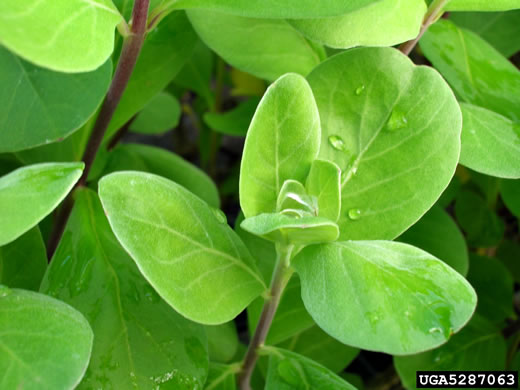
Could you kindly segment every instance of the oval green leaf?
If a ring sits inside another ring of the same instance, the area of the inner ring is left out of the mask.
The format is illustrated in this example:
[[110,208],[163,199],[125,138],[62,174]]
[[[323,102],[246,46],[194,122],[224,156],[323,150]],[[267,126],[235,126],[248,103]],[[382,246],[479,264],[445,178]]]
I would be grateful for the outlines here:
[[160,9],[165,10],[171,9],[194,8],[208,9],[224,13],[231,14],[254,17],[277,18],[284,18],[325,17],[339,15],[365,6],[380,0],[329,0],[317,2],[313,0],[286,0],[282,1],[276,0],[163,0]]
[[329,219],[334,222],[338,220],[341,208],[341,171],[336,164],[326,160],[314,160],[305,184],[308,195],[316,197],[318,205],[318,216]]
[[16,56],[0,46],[0,109],[0,118],[2,118],[2,130],[0,134],[0,153],[18,151],[53,142],[68,136],[83,125],[94,113],[103,100],[112,76],[112,68],[110,60],[94,72],[79,74],[63,74],[40,68]]
[[3,0],[0,4],[0,43],[23,58],[40,66],[61,72],[86,72],[94,70],[106,62],[114,50],[114,32],[116,25],[123,19],[111,0]]
[[165,92],[161,92],[149,102],[137,116],[130,126],[130,131],[143,134],[161,134],[177,126],[179,122],[181,114],[181,108],[178,100],[173,96]]
[[194,165],[188,162],[179,156],[164,149],[147,145],[137,144],[120,144],[110,152],[107,163],[104,170],[104,175],[114,172],[124,170],[130,170],[141,171],[155,174],[164,177],[181,185],[199,197],[213,207],[219,207],[220,203],[220,199],[217,187],[210,177],[205,173]]
[[318,157],[335,162],[342,170],[342,189],[341,214],[338,222],[341,239],[394,239],[420,218],[435,202],[448,185],[454,173],[459,158],[461,119],[459,106],[451,90],[436,71],[428,67],[416,66],[403,54],[392,48],[361,48],[347,51],[331,58],[319,66],[309,75],[308,79],[314,93],[322,121],[321,147]]
[[468,250],[463,234],[448,213],[438,206],[434,206],[415,224],[398,238],[399,241],[418,247],[440,259],[464,276],[468,273],[469,263]]
[[44,163],[20,168],[0,178],[0,246],[11,242],[33,227],[57,207],[73,187],[82,174],[84,163]]
[[450,0],[445,8],[448,11],[505,11],[520,8],[520,3],[516,0]]
[[245,230],[249,232],[272,241],[289,244],[301,244],[306,245],[334,241],[338,238],[339,234],[338,226],[333,222],[325,218],[306,216],[299,218],[278,213],[263,213],[253,217],[247,218],[241,223],[241,227]]
[[504,178],[520,178],[520,125],[513,122],[507,118],[490,110],[469,104],[460,104],[463,115],[463,127],[461,139],[461,150],[460,163],[474,170],[484,174]]
[[42,294],[21,290],[12,290],[0,285],[0,370],[2,374],[0,384],[3,389],[48,390],[62,389],[69,390],[75,389],[87,369],[92,349],[93,335],[88,322],[79,312],[62,302]]
[[429,28],[420,41],[421,48],[426,56],[446,79],[464,101],[486,108],[501,114],[514,121],[520,121],[520,96],[517,92],[520,88],[520,71],[507,59],[488,43],[472,31],[459,28],[449,20],[440,20]]
[[503,180],[501,183],[501,196],[508,209],[512,212],[511,213],[520,218],[520,180]]
[[265,390],[287,390],[304,388],[317,389],[356,390],[354,387],[331,371],[315,362],[305,357],[293,352],[279,348],[269,347],[265,347],[264,351],[270,355]]
[[240,104],[232,110],[222,113],[209,112],[204,114],[203,118],[205,123],[213,130],[219,133],[235,136],[246,136],[249,125],[255,112],[260,100],[256,97],[253,97]]
[[425,0],[384,0],[374,2],[363,8],[339,16],[320,19],[311,19],[289,20],[291,24],[309,39],[334,48],[348,48],[356,46],[390,46],[413,39],[418,35],[426,9]]
[[208,370],[208,358],[205,335],[202,327],[183,318],[164,302],[142,276],[133,261],[120,245],[111,230],[97,196],[92,190],[82,189],[76,193],[75,204],[64,233],[41,287],[41,291],[64,301],[83,313],[90,323],[94,333],[94,343],[90,364],[79,389],[107,388],[120,389],[161,387],[190,390],[203,385]]
[[35,227],[14,241],[7,245],[0,247],[0,283],[9,287],[38,291],[48,263],[45,245],[38,227]]
[[329,334],[345,344],[363,349],[399,355],[416,353],[433,348],[446,342],[453,332],[460,330],[470,318],[476,306],[476,294],[468,282],[458,273],[428,253],[407,244],[383,241],[348,241],[307,247],[294,258],[293,264],[300,276],[302,283],[302,297],[307,309],[318,325]]
[[314,67],[320,63],[324,56],[323,48],[311,44],[295,29],[285,20],[247,18],[216,12],[204,10],[189,10],[188,15],[194,28],[206,45],[214,51],[227,62],[237,68],[261,78],[269,80],[274,80],[286,73],[292,72],[306,76]]
[[132,257],[145,277],[161,296],[178,312],[191,320],[210,325],[215,325],[230,321],[244,309],[249,303],[267,288],[256,270],[253,258],[235,232],[227,225],[220,212],[212,208],[180,185],[155,175],[135,172],[120,172],[103,177],[99,183],[99,194],[110,223],[117,238]]
[[281,188],[285,180],[292,179],[303,183],[318,152],[320,143],[320,118],[311,89],[304,78],[295,74],[289,74],[282,77],[270,86],[259,105],[248,130],[241,163],[240,182],[240,203],[245,216],[249,217],[264,213],[271,213],[276,211],[277,199]]

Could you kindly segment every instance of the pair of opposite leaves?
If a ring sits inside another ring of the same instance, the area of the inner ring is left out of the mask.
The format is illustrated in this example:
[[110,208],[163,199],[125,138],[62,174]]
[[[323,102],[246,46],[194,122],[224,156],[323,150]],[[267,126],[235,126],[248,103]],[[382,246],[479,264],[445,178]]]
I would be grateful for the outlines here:
[[[284,181],[291,179],[304,183],[312,163],[318,158],[334,162],[345,172],[341,179],[341,206],[338,222],[341,242],[308,246],[294,259],[293,264],[302,281],[302,295],[306,308],[319,326],[345,344],[395,354],[411,354],[440,345],[467,322],[474,310],[476,299],[473,289],[459,274],[426,252],[404,244],[384,241],[344,241],[355,240],[393,239],[414,223],[433,205],[452,178],[459,157],[461,120],[460,109],[450,89],[433,69],[415,66],[404,56],[392,48],[352,50],[333,57],[315,69],[307,79],[289,73],[271,86],[259,105],[248,132],[242,165],[240,187],[241,205],[246,217],[275,212],[277,196]],[[108,175],[99,182],[99,193],[113,230],[146,278],[163,298],[182,315],[204,324],[218,324],[231,320],[267,288],[246,246],[229,227],[220,213],[180,186],[159,177],[143,173],[121,172]],[[351,209],[359,210],[354,219],[348,214]]]

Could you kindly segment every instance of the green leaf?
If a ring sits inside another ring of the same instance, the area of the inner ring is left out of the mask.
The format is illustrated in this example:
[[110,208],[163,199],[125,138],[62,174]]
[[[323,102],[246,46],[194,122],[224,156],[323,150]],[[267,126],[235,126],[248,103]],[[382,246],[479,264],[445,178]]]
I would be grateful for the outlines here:
[[118,172],[102,178],[99,183],[99,193],[110,223],[118,239],[134,260],[145,277],[165,300],[178,312],[189,319],[209,325],[215,325],[230,321],[240,313],[249,303],[267,288],[257,272],[253,259],[244,245],[223,219],[221,214],[181,186],[158,176],[135,172]]
[[20,168],[0,178],[0,246],[11,242],[33,227],[58,206],[81,176],[84,165],[83,163],[44,163]]
[[435,70],[428,67],[416,66],[403,54],[393,48],[361,48],[347,51],[332,57],[314,70],[308,78],[316,99],[322,123],[320,158],[335,162],[342,170],[342,189],[341,212],[339,222],[341,239],[393,239],[403,232],[420,218],[435,202],[448,185],[454,173],[459,158],[461,119],[459,106],[450,89]]
[[415,224],[398,238],[399,241],[418,247],[440,259],[464,276],[467,275],[469,264],[468,252],[464,236],[449,214],[437,206],[434,206]]
[[308,195],[316,197],[318,202],[318,216],[329,219],[334,222],[338,221],[341,207],[341,171],[337,165],[329,161],[323,160],[316,160],[312,162],[310,171],[306,181],[306,187]]
[[291,20],[290,23],[309,39],[334,48],[348,48],[356,46],[391,46],[414,38],[418,35],[426,9],[425,0],[384,0],[374,2],[363,8],[339,16],[320,19],[311,19]]
[[520,218],[520,180],[501,180],[501,187],[500,192],[503,200],[507,207],[511,212],[511,213]]
[[83,313],[89,321],[94,332],[94,345],[90,365],[79,389],[106,388],[153,388],[158,385],[180,389],[190,390],[203,384],[208,370],[208,360],[205,337],[203,328],[183,318],[164,302],[144,279],[132,260],[116,240],[107,221],[97,195],[89,189],[81,189],[77,194],[74,207],[61,241],[42,284],[42,291],[63,300]]
[[253,97],[240,104],[235,108],[229,111],[222,113],[217,113],[209,112],[204,114],[203,118],[205,123],[213,130],[219,133],[235,136],[246,136],[248,128],[260,100],[256,97]]
[[104,98],[110,82],[112,69],[110,60],[94,72],[79,74],[70,74],[58,73],[38,67],[19,58],[0,46],[0,108],[0,120],[2,124],[2,130],[0,134],[0,153],[17,151],[53,142],[68,136],[83,125],[94,113]]
[[45,295],[23,290],[12,290],[0,285],[0,371],[2,375],[0,384],[3,389],[14,389],[35,390],[74,389],[82,378],[88,365],[92,349],[93,335],[88,322],[81,314],[66,304]]
[[513,277],[515,282],[520,283],[520,245],[514,241],[508,240],[503,240],[497,249],[496,256],[507,268]]
[[378,0],[350,0],[347,2],[340,0],[330,0],[318,3],[312,0],[286,0],[282,1],[272,0],[163,0],[160,9],[163,10],[188,8],[186,9],[197,8],[208,9],[224,13],[231,14],[254,17],[277,18],[284,18],[325,17],[339,15],[365,6]]
[[149,102],[146,106],[137,116],[130,126],[130,131],[143,134],[161,134],[177,126],[179,122],[181,114],[181,108],[177,99],[173,96],[167,93],[161,92]]
[[448,20],[440,20],[429,28],[420,41],[421,47],[425,55],[446,79],[461,98],[465,101],[491,110],[501,114],[515,121],[520,120],[520,96],[517,92],[520,88],[520,71],[488,43],[471,31],[459,28]]
[[491,247],[497,245],[503,236],[505,227],[503,221],[499,218],[495,212],[491,210],[484,199],[478,194],[467,189],[462,191],[457,197],[455,205],[455,215],[458,222],[463,231],[465,231],[468,244],[471,247]]
[[[274,318],[266,338],[266,344],[271,345],[276,345],[300,333],[313,326],[314,322],[304,307],[301,297],[300,279],[293,275],[283,292]],[[251,335],[255,331],[262,312],[264,301],[262,298],[257,298],[248,308],[248,322]]]
[[359,349],[354,348],[344,345],[321,330],[316,324],[308,329],[298,334],[281,344],[280,347],[302,355],[310,359],[336,373],[342,372],[356,357],[360,353]]
[[513,279],[507,268],[497,259],[471,254],[470,268],[467,279],[476,290],[478,298],[477,313],[494,323],[500,323],[513,314]]
[[446,11],[505,11],[520,8],[519,0],[491,0],[493,1],[485,0],[450,0],[445,8]]
[[210,368],[208,378],[203,390],[235,390],[237,389],[235,377],[235,374],[240,371],[240,367],[236,365],[227,365],[215,363],[210,363]]
[[270,86],[259,105],[249,128],[245,143],[241,165],[240,182],[240,204],[245,216],[249,217],[264,213],[270,213],[276,211],[276,201],[281,188],[285,180],[290,179],[304,182],[312,162],[316,157],[319,149],[320,141],[320,118],[312,92],[305,79],[295,74],[289,74],[282,77]]
[[23,58],[40,66],[61,72],[86,72],[94,70],[107,61],[114,48],[114,30],[116,26],[123,18],[110,0],[3,0],[0,5],[0,43]]
[[300,244],[307,245],[324,242],[335,241],[339,235],[339,230],[336,224],[325,218],[316,217],[310,216],[296,217],[278,213],[263,213],[253,217],[247,218],[241,223],[241,227],[245,230],[249,232],[275,242],[283,242],[289,244]]
[[214,95],[210,87],[213,68],[213,53],[199,39],[196,44],[192,55],[179,72],[175,78],[174,83],[190,90],[194,91],[205,99],[209,107],[212,106],[214,102]]
[[453,176],[453,177],[450,183],[436,203],[436,205],[442,208],[448,207],[455,199],[460,191],[462,184],[461,179],[457,176]]
[[206,326],[205,329],[208,340],[208,348],[210,361],[224,363],[229,362],[237,353],[239,343],[237,331],[234,322],[229,322],[224,324],[212,326]]
[[305,388],[311,389],[356,390],[353,386],[326,368],[311,360],[295,353],[278,348],[270,347],[265,347],[265,352],[269,353],[270,357],[265,390],[285,390]]
[[459,26],[473,31],[479,35],[506,57],[510,57],[515,53],[520,50],[520,41],[516,37],[520,35],[520,11],[512,11],[508,12],[498,12],[494,13],[484,12],[458,12],[450,14],[450,19]]
[[7,245],[0,247],[0,284],[8,286],[12,288],[21,288],[31,290],[38,291],[39,287],[47,266],[47,258],[45,245],[38,227],[35,227],[14,241]]
[[460,163],[474,170],[488,175],[505,178],[520,178],[520,126],[503,116],[487,109],[467,104],[460,104],[463,115],[463,127],[461,139],[461,150]]
[[258,77],[270,80],[274,80],[286,73],[292,72],[306,76],[322,60],[321,53],[285,20],[248,18],[206,10],[189,10],[188,15],[194,28],[205,44],[231,65]]
[[396,369],[406,389],[416,389],[416,371],[420,370],[424,371],[439,370],[453,371],[462,370],[478,371],[493,370],[505,370],[506,345],[500,331],[480,317],[476,316],[459,334],[455,335],[448,343],[437,349],[412,356],[395,357],[394,361]]
[[302,283],[302,297],[308,311],[319,326],[329,334],[345,344],[364,349],[399,355],[415,353],[433,348],[446,342],[452,333],[461,329],[472,315],[476,304],[476,295],[469,283],[459,274],[442,262],[426,252],[406,244],[384,241],[350,241],[305,247],[295,258],[293,264],[300,276]]
[[196,35],[183,12],[175,12],[170,15],[157,27],[148,33],[138,60],[127,87],[110,123],[104,140],[110,139],[112,135],[142,109],[161,91],[172,81],[190,57],[197,41]]
[[179,156],[164,149],[147,145],[135,144],[120,144],[110,152],[107,163],[104,170],[104,175],[114,172],[124,170],[131,170],[147,172],[162,176],[181,185],[198,196],[210,205],[214,207],[219,207],[220,203],[219,194],[215,184],[205,173],[192,164],[186,161]]

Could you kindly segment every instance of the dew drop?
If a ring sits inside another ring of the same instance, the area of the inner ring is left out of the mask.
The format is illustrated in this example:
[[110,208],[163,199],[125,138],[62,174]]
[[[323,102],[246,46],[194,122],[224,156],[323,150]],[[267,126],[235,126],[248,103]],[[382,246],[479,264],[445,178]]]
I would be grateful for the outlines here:
[[339,151],[345,151],[346,146],[344,140],[340,137],[337,135],[332,135],[328,137],[328,140],[331,146],[335,149]]
[[429,332],[430,334],[441,333],[443,332],[441,328],[437,327],[433,327],[429,329]]
[[390,131],[394,131],[407,127],[408,123],[408,121],[406,117],[402,112],[395,110],[393,110],[391,115],[386,125],[386,130]]
[[0,297],[5,297],[11,294],[12,292],[8,287],[4,285],[0,285]]
[[358,97],[360,95],[364,92],[365,88],[365,85],[360,85],[357,89],[356,87],[355,93]]
[[213,211],[214,214],[217,219],[220,223],[225,224],[227,223],[227,218],[225,214],[222,210],[214,208]]
[[357,220],[361,218],[362,213],[360,209],[357,209],[356,208],[348,210],[348,215],[349,219],[353,220]]

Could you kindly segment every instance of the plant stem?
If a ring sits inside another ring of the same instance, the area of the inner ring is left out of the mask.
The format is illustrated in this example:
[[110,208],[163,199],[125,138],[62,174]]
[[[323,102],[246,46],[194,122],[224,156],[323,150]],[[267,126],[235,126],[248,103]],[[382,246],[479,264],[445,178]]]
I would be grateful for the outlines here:
[[[85,164],[84,171],[75,188],[86,185],[87,178],[106,131],[116,109],[126,88],[140,53],[146,34],[147,20],[150,0],[135,0],[132,17],[132,24],[129,35],[125,37],[122,50],[116,70],[105,100],[95,123],[83,156],[82,160]],[[73,196],[74,188],[63,204],[59,213],[48,244],[47,253],[49,259],[51,259],[60,241],[74,204]]]
[[429,7],[427,12],[424,17],[422,25],[420,31],[418,35],[415,39],[408,41],[400,45],[399,50],[406,55],[409,55],[420,39],[429,27],[441,17],[444,11],[443,10],[449,0],[433,0]]
[[253,337],[250,343],[242,365],[242,369],[239,378],[239,386],[240,390],[250,390],[250,380],[255,366],[258,359],[258,349],[263,346],[278,306],[282,294],[289,280],[292,275],[293,271],[290,267],[290,262],[293,246],[282,246],[277,247],[278,257],[273,275],[268,298],[265,303]]

